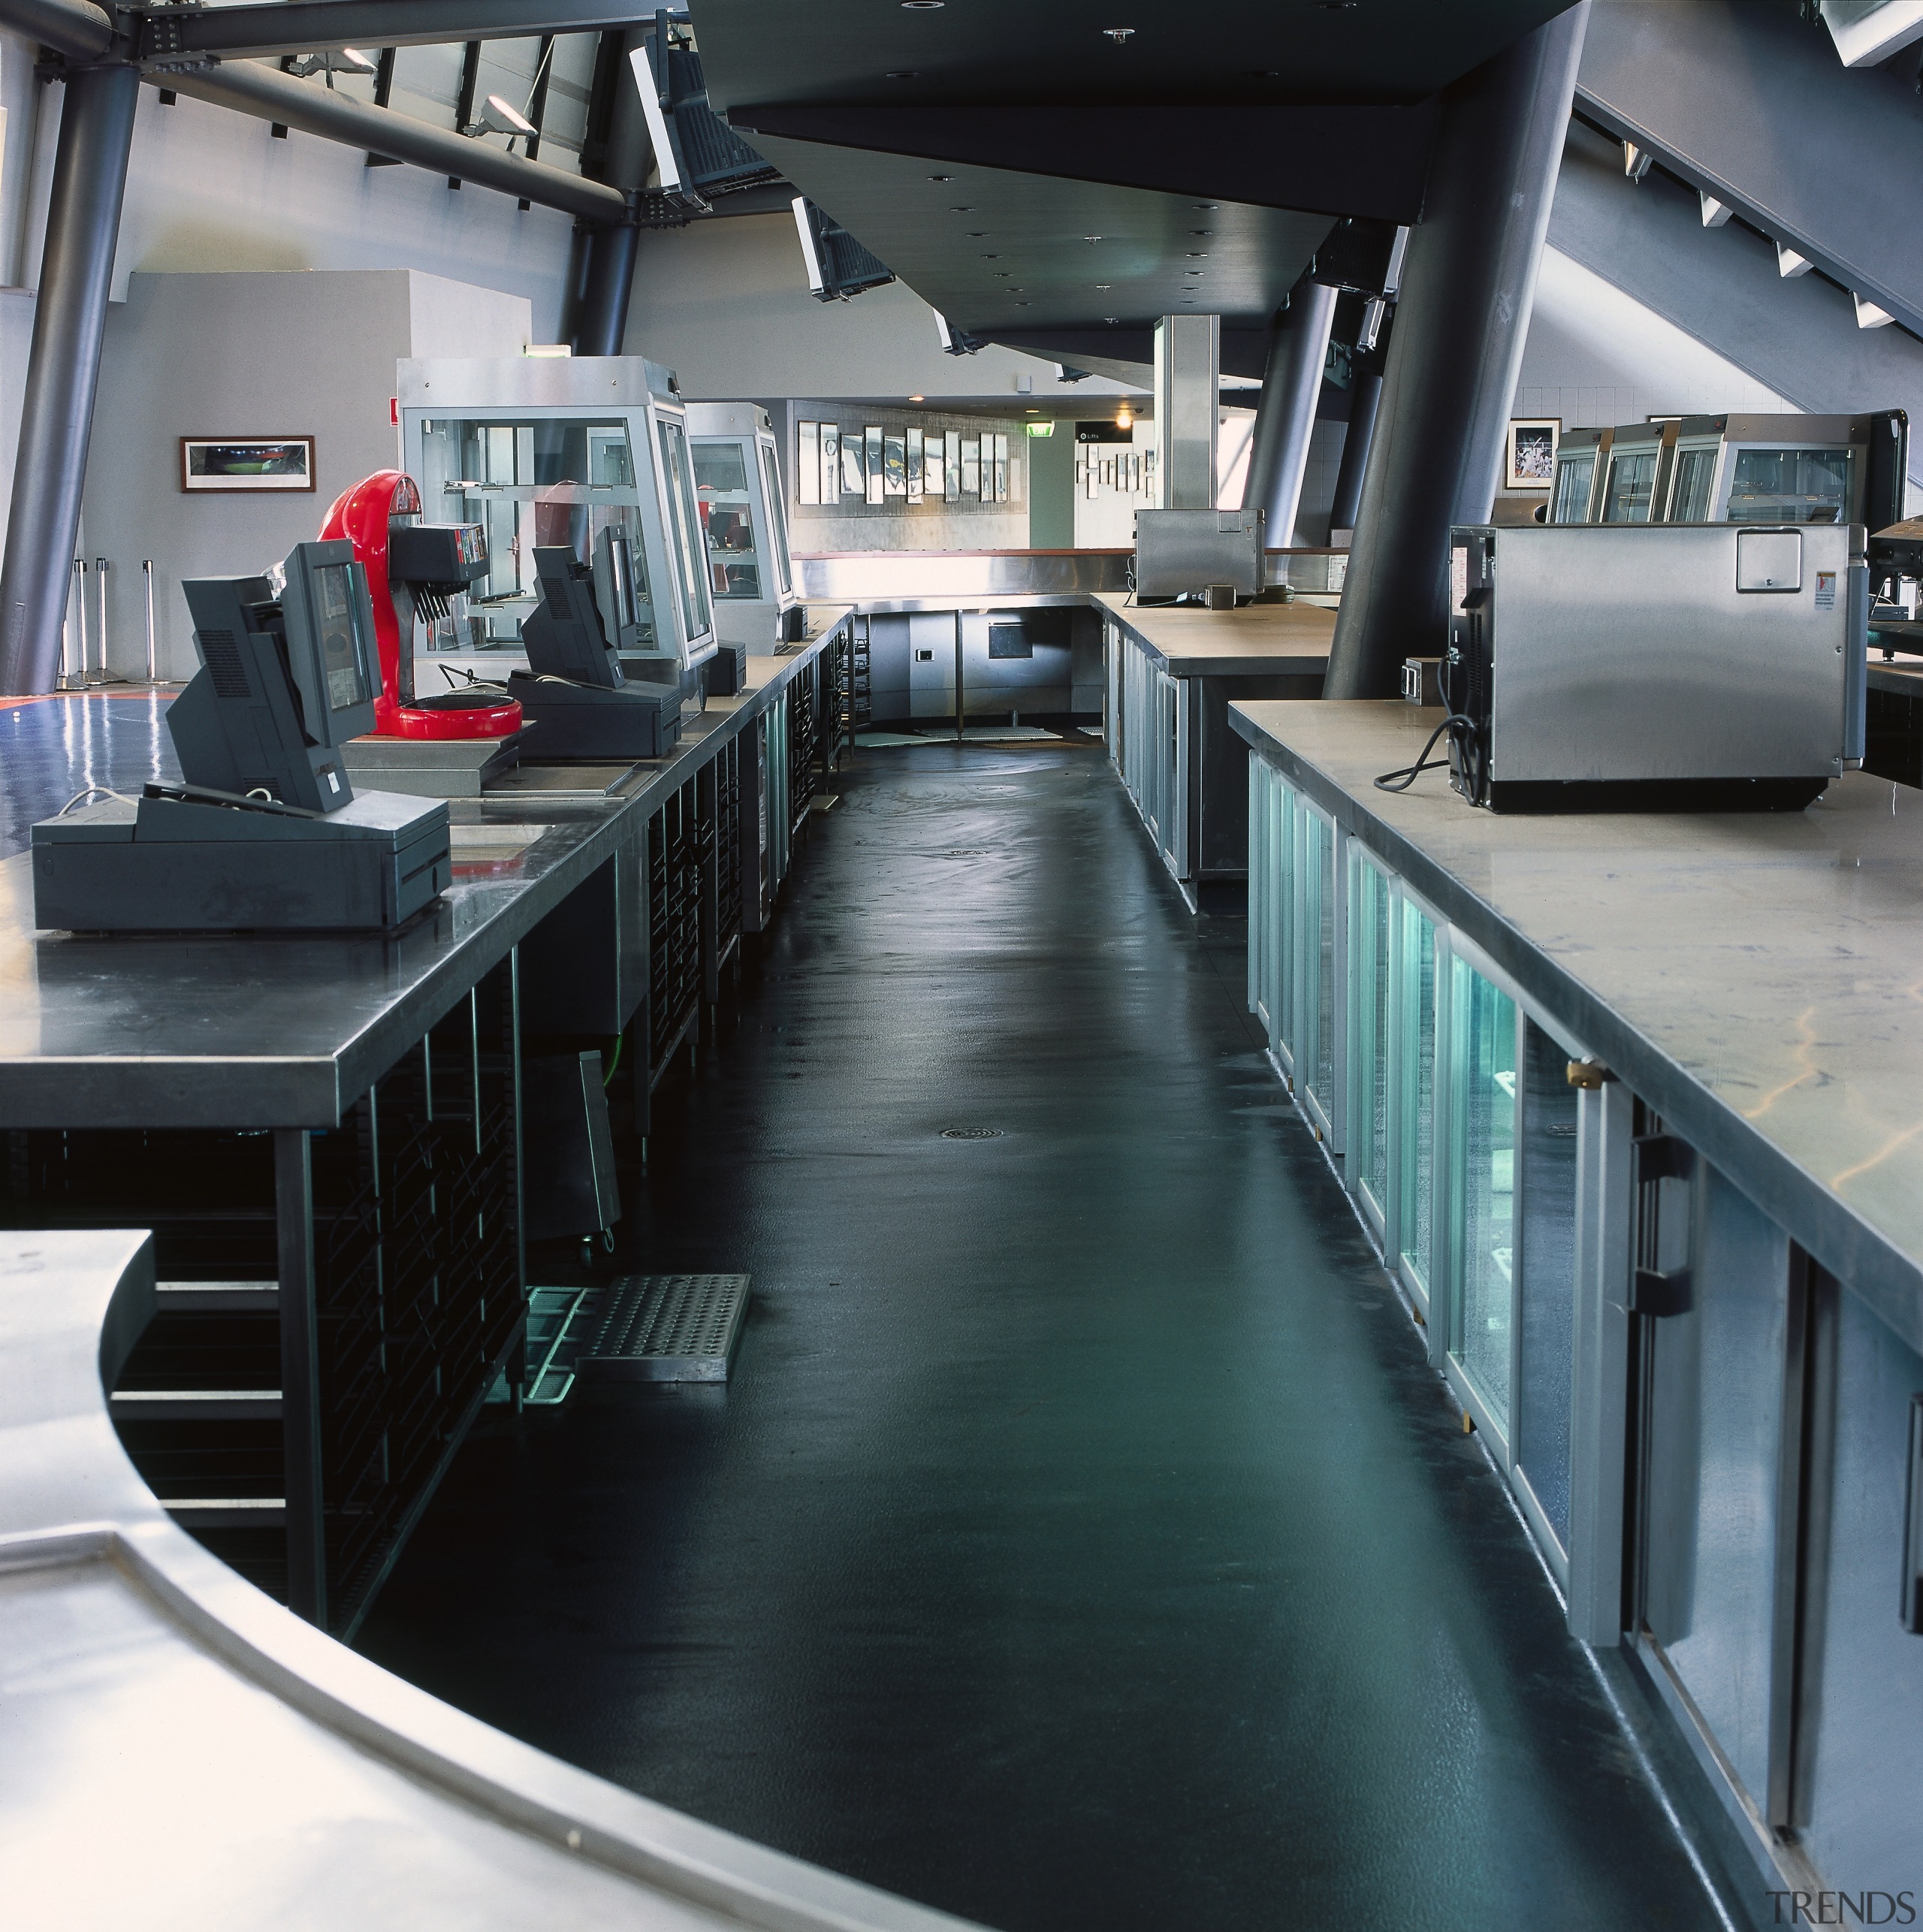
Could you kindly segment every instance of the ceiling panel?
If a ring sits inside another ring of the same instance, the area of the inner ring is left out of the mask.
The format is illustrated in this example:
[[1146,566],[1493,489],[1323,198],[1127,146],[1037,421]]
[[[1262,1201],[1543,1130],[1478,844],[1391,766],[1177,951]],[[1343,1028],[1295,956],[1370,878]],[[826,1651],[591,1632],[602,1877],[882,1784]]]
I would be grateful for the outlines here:
[[1423,100],[1565,9],[1568,0],[1204,0],[1182,7],[1134,8],[1109,0],[959,0],[910,7],[889,0],[690,0],[714,103],[723,109],[762,102],[913,104],[925,102],[1279,102],[1408,104]]
[[1004,329],[1129,328],[1185,309],[1222,315],[1232,326],[1261,327],[1332,227],[1328,217],[983,168],[930,164],[913,158],[762,137],[756,143],[767,158],[955,326],[980,334]]

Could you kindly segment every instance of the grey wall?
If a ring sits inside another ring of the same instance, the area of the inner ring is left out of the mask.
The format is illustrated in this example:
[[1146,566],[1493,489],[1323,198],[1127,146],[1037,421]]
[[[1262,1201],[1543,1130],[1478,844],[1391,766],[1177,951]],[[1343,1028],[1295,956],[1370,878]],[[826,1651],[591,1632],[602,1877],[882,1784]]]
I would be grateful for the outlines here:
[[[125,302],[110,311],[90,451],[83,524],[87,556],[110,558],[110,664],[124,673],[143,670],[145,649],[140,563],[155,560],[161,675],[184,678],[196,666],[181,579],[256,572],[318,531],[332,499],[367,473],[398,463],[398,432],[388,421],[397,359],[411,355],[478,356],[516,354],[528,339],[528,300],[398,269],[308,273],[135,275]],[[314,435],[317,490],[308,494],[186,494],[180,488],[179,439],[184,435]]]
[[1074,462],[1076,446],[1073,421],[1058,424],[1053,436],[1028,442],[1029,495],[1029,547],[1043,549],[1073,548],[1075,535]]

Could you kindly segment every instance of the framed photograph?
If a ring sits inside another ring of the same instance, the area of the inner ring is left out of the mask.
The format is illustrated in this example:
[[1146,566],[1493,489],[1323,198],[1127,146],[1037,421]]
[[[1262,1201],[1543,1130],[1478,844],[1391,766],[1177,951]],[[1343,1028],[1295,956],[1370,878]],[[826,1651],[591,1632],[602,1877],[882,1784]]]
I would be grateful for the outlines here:
[[944,488],[946,501],[959,501],[962,488],[962,436],[958,430],[944,432]]
[[1009,438],[1005,433],[998,433],[995,439],[994,500],[998,502],[1007,502],[1010,499],[1010,472]]
[[820,441],[820,424],[816,421],[800,421],[797,425],[797,455],[795,469],[798,503],[804,506],[820,504],[822,472]]
[[842,493],[865,496],[863,441],[859,431],[839,438],[842,466]]
[[820,426],[820,501],[824,504],[838,504],[844,488],[841,436],[838,425],[823,421]]
[[906,433],[906,488],[907,500],[912,503],[923,500],[925,454],[923,431],[919,427],[910,427]]
[[1505,488],[1512,490],[1548,491],[1552,487],[1561,427],[1560,418],[1509,420],[1507,433]]
[[181,437],[181,490],[189,494],[285,491],[312,492],[315,490],[315,439],[311,435],[269,437]]
[[884,493],[888,497],[905,497],[907,490],[905,436],[903,433],[891,433],[884,436]]
[[977,437],[963,437],[961,441],[960,472],[960,490],[964,495],[979,497],[981,494],[980,439]]
[[864,429],[866,500],[870,505],[878,506],[883,503],[886,489],[884,448],[884,430],[881,426],[868,425]]
[[940,432],[931,431],[925,433],[924,455],[924,479],[925,494],[930,500],[943,500],[946,496],[946,437]]

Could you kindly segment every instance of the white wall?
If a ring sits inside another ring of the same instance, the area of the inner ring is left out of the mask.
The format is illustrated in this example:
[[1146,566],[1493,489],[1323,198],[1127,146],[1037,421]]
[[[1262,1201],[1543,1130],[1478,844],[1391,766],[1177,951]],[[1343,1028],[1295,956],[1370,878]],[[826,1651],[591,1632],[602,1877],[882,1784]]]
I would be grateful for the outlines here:
[[1553,249],[1545,249],[1512,415],[1517,416],[1561,416],[1565,428],[1610,426],[1641,421],[1650,415],[1793,412],[1795,406],[1719,355],[1589,269]]
[[[784,397],[892,399],[1016,397],[1024,375],[1037,394],[1065,397],[1051,362],[992,346],[970,357],[950,357],[940,350],[932,308],[898,281],[841,302],[819,303],[810,293],[795,225],[789,214],[774,213],[697,222],[683,229],[651,231],[642,235],[625,347],[676,370],[684,394],[705,400]],[[1140,393],[1093,376],[1073,389],[1078,398]]]
[[[388,420],[397,358],[409,356],[497,356],[516,354],[530,338],[529,300],[403,270],[135,275],[108,319],[90,451],[85,506],[86,557],[110,559],[111,667],[128,675],[145,669],[140,562],[155,560],[160,675],[184,678],[196,664],[181,579],[255,572],[312,536],[334,497],[372,471],[397,464],[399,433]],[[180,489],[179,439],[184,435],[315,436],[317,487],[312,494],[188,494]]]

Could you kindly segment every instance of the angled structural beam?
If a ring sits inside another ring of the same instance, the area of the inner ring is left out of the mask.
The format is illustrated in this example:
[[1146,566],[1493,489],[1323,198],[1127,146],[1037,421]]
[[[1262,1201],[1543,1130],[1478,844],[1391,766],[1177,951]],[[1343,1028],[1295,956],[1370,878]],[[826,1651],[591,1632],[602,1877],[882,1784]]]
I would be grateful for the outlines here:
[[1264,511],[1265,542],[1272,548],[1292,545],[1339,290],[1304,278],[1291,292],[1288,305],[1276,318],[1257,410],[1242,506]]
[[71,61],[92,61],[105,53],[115,39],[115,29],[107,14],[89,0],[5,0],[0,5],[0,23]]
[[[149,62],[216,56],[225,59],[255,58],[346,45],[407,46],[608,30],[627,27],[637,18],[638,8],[581,0],[268,0],[268,4],[200,8],[167,8],[149,15],[142,23],[140,58]],[[62,0],[29,0],[35,5],[62,5]]]
[[0,584],[0,693],[24,696],[56,688],[105,317],[139,87],[137,71],[125,65],[87,68],[69,75],[62,107]]
[[629,215],[626,197],[616,189],[537,162],[530,162],[406,115],[367,106],[344,94],[312,86],[258,62],[240,60],[207,69],[146,77],[185,95],[440,173],[481,184],[602,226],[624,222]]
[[1385,698],[1399,694],[1402,660],[1446,649],[1450,527],[1486,522],[1491,511],[1511,402],[1523,352],[1590,5],[1583,0],[1444,92],[1425,215],[1408,246],[1379,415],[1324,690],[1331,699]]

